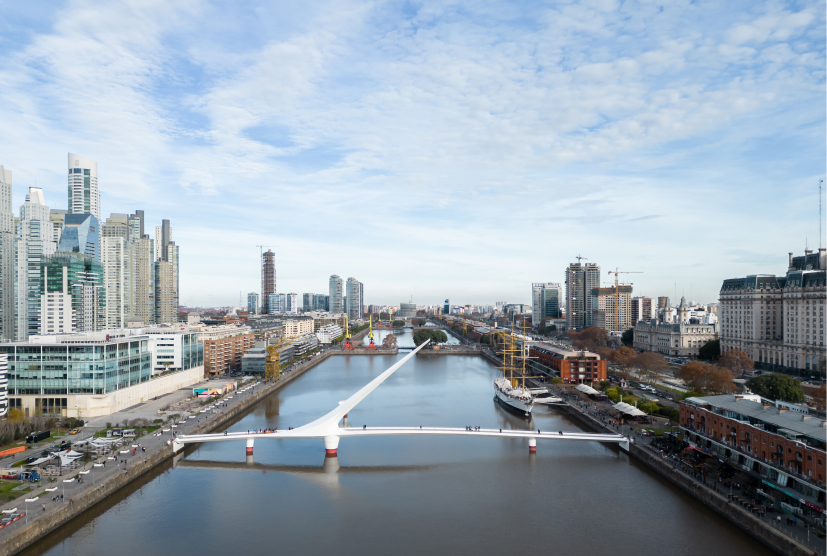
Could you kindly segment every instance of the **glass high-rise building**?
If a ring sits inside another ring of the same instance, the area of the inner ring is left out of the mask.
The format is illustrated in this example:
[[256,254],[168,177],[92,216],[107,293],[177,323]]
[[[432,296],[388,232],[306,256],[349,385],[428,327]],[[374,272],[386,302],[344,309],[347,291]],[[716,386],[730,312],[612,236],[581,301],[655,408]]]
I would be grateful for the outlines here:
[[354,278],[350,276],[347,280],[346,290],[347,301],[346,312],[351,320],[353,320],[362,318],[362,312],[364,301],[364,297],[363,284]]
[[100,221],[100,200],[98,186],[97,165],[95,161],[74,154],[68,153],[68,214],[91,214]]
[[20,217],[17,224],[15,247],[15,277],[14,281],[15,301],[15,340],[25,340],[31,335],[40,334],[40,302],[41,298],[40,269],[41,262],[55,253],[54,226],[50,219],[49,207],[45,203],[42,189],[30,187],[24,204],[20,209]]
[[249,314],[259,314],[259,294],[256,292],[249,292],[247,299],[247,310]]
[[64,216],[63,225],[63,229],[57,251],[64,252],[78,253],[87,255],[100,262],[100,226],[99,221],[93,214],[68,214]]
[[106,289],[104,285],[104,272],[101,264],[88,255],[73,253],[57,253],[43,260],[40,267],[41,330],[46,330],[49,317],[60,318],[59,313],[68,309],[60,296],[49,296],[54,293],[71,295],[71,314],[72,330],[62,330],[66,332],[99,331],[107,328],[106,309]]
[[345,309],[344,304],[343,280],[337,275],[331,275],[329,281],[329,295],[330,299],[329,304],[329,311],[335,313],[343,313]]
[[15,309],[14,280],[15,275],[14,252],[15,239],[14,216],[12,209],[12,171],[4,169],[0,164],[0,341],[9,341],[14,339]]
[[562,288],[560,283],[532,283],[532,326],[536,328],[542,326],[545,320],[549,318],[560,318],[561,314]]

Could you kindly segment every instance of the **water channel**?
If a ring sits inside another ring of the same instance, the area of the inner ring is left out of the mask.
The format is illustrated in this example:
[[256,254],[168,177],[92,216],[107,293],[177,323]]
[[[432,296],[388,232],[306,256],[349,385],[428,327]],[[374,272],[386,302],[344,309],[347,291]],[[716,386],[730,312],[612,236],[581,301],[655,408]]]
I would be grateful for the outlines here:
[[[321,440],[256,442],[254,463],[245,462],[244,441],[207,444],[188,449],[178,463],[160,468],[25,551],[25,555],[171,554],[204,556],[242,554],[529,554],[638,556],[648,554],[770,555],[771,551],[614,448],[593,443],[538,443],[537,455],[530,455],[526,443],[517,439],[420,437],[373,437],[341,440],[338,458],[325,458]],[[578,431],[582,429],[557,408],[537,407],[530,422],[506,412],[493,401],[492,382],[498,372],[488,361],[472,356],[416,356],[351,412],[349,425],[434,426],[438,425]],[[298,426],[321,416],[404,355],[332,357],[249,411],[230,430]],[[409,332],[398,334],[400,346],[411,341]]]

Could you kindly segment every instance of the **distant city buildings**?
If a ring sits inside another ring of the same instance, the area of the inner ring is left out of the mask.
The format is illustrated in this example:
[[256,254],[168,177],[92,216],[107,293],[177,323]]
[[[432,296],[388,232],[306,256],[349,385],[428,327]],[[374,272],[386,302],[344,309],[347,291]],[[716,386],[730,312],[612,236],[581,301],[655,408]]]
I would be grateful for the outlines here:
[[665,355],[678,357],[697,358],[699,354],[699,349],[708,342],[719,339],[719,328],[716,320],[704,322],[697,318],[692,316],[692,310],[683,297],[673,319],[667,303],[663,310],[667,316],[663,321],[656,318],[648,320],[639,320],[634,328],[633,337],[633,345],[636,350],[657,352]]
[[620,285],[616,287],[601,287],[592,289],[592,325],[611,331],[623,332],[631,327],[631,301],[632,287],[627,285]]
[[824,311],[825,311],[827,259],[824,248],[814,252],[806,249],[803,256],[794,257],[790,252],[786,276],[758,275],[724,280],[720,293],[719,317],[721,326],[721,353],[736,349],[746,352],[753,360],[758,368],[793,372],[797,374],[817,370],[825,353]]
[[639,320],[647,320],[651,319],[653,315],[652,299],[647,297],[633,297],[631,300],[631,320],[630,324],[633,328]]
[[399,317],[404,318],[411,318],[416,316],[416,310],[417,312],[416,304],[412,302],[402,302],[400,305]]

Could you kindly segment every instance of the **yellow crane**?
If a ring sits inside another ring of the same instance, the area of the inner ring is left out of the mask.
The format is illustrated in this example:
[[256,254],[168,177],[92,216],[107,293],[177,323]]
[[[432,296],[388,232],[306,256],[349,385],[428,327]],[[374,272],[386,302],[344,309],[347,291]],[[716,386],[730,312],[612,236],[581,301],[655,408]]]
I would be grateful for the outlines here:
[[615,275],[615,330],[620,332],[620,321],[619,282],[619,274],[644,273],[640,271],[621,271],[616,267],[615,271],[609,271],[606,273]]
[[273,344],[266,346],[265,371],[265,380],[272,381],[279,379],[281,369],[280,356],[283,350],[289,345],[290,341],[288,338],[280,338]]

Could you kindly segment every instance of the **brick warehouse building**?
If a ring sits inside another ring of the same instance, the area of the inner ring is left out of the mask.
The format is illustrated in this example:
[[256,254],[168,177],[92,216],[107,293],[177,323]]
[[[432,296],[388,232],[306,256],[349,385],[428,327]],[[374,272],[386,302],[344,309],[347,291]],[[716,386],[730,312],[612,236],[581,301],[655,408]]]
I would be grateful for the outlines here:
[[727,461],[733,466],[761,477],[763,483],[782,495],[785,502],[806,512],[812,512],[823,515],[825,503],[825,420],[809,415],[807,408],[779,402],[774,404],[755,395],[718,395],[685,399],[680,405],[680,425],[686,440],[698,449]]
[[529,356],[537,359],[539,363],[560,373],[560,378],[565,382],[577,384],[607,380],[607,362],[601,359],[598,354],[583,350],[569,350],[560,348],[544,343],[537,343],[530,348]]

